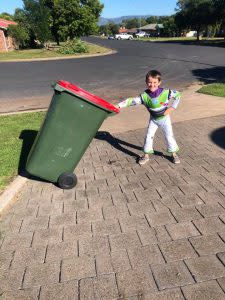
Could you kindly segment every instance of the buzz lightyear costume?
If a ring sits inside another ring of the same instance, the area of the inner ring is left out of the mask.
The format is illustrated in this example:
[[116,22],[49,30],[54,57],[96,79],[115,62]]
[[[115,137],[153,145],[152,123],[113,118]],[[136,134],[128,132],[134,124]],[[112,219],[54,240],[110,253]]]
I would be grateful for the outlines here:
[[180,101],[180,92],[174,90],[159,88],[154,92],[147,90],[139,96],[134,98],[129,98],[123,101],[118,104],[119,108],[129,107],[130,106],[142,104],[146,107],[149,112],[151,116],[150,118],[146,136],[143,151],[144,149],[144,153],[149,154],[154,153],[153,146],[153,141],[156,131],[159,127],[162,128],[166,141],[167,147],[167,151],[171,153],[175,153],[179,151],[179,148],[174,137],[172,127],[171,120],[169,115],[164,116],[164,113],[168,107],[172,107],[176,109]]

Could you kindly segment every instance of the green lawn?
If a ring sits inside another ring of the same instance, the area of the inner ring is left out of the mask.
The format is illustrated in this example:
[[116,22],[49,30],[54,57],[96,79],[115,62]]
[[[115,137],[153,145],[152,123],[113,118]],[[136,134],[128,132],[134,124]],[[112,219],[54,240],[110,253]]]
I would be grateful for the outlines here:
[[1,168],[0,181],[0,194],[9,183],[18,173],[18,169],[24,169],[26,158],[28,154],[28,151],[31,146],[45,114],[44,112],[39,112],[35,113],[25,113],[16,115],[4,116],[0,116],[0,164]]
[[204,86],[197,91],[200,93],[216,96],[223,97],[225,97],[225,83],[216,83],[212,84],[209,84]]
[[[39,49],[29,49],[25,50],[16,50],[8,52],[0,52],[0,61],[6,61],[10,60],[29,59],[46,58],[63,57],[72,56],[70,55],[64,55],[60,54],[53,50]],[[109,52],[110,50],[106,48],[94,44],[88,43],[86,43],[88,47],[88,53],[84,53],[84,54],[81,53],[83,55],[97,54],[101,53],[104,54]],[[77,54],[72,55],[75,57],[81,54],[79,52],[78,54]]]

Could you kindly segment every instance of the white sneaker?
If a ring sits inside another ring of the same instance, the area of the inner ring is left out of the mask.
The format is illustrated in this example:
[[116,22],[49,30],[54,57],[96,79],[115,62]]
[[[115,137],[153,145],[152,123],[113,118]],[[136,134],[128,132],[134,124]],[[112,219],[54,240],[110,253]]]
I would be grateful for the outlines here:
[[149,161],[149,157],[147,156],[142,156],[139,160],[139,162],[138,160],[139,165],[143,165]]
[[179,156],[175,153],[172,154],[173,162],[175,164],[179,164],[180,162]]

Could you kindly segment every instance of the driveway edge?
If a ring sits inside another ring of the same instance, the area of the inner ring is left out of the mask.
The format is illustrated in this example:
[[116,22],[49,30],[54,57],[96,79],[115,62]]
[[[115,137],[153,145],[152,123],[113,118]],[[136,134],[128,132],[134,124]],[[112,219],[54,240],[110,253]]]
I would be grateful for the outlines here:
[[2,212],[10,203],[17,195],[21,189],[28,179],[29,178],[23,177],[18,175],[9,185],[6,189],[0,196],[0,213],[2,213]]

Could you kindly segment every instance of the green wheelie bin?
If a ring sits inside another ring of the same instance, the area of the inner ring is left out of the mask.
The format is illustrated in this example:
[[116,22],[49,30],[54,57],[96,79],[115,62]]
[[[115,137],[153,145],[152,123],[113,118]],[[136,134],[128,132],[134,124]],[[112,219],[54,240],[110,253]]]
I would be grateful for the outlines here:
[[77,182],[76,176],[73,172],[93,138],[103,122],[105,118],[119,112],[119,109],[106,101],[66,81],[59,80],[54,87],[54,94],[42,125],[31,149],[27,160],[26,167],[27,173],[51,182],[57,183],[60,188],[67,189],[73,188]]

